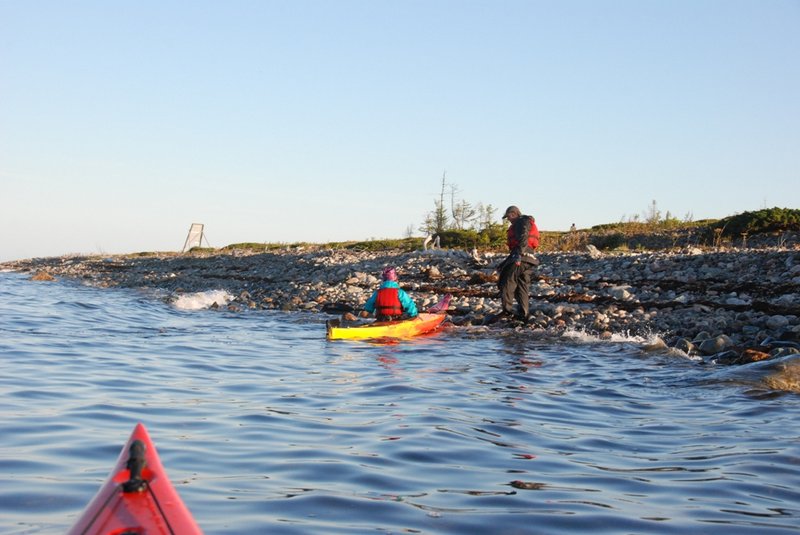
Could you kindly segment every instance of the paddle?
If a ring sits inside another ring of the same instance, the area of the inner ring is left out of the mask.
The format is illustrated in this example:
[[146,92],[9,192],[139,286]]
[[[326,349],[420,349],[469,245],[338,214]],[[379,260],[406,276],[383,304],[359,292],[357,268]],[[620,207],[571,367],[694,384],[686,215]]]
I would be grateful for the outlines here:
[[452,296],[450,293],[443,295],[439,302],[433,305],[426,310],[427,313],[438,313],[446,311],[448,309]]

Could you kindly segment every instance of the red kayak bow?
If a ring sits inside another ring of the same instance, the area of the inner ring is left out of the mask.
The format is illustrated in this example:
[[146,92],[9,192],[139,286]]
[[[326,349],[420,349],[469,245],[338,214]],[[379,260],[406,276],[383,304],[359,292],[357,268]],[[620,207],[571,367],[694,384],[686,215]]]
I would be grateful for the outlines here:
[[117,460],[115,468],[70,531],[68,535],[189,534],[203,534],[192,515],[169,480],[159,458],[156,450],[144,425],[138,423]]

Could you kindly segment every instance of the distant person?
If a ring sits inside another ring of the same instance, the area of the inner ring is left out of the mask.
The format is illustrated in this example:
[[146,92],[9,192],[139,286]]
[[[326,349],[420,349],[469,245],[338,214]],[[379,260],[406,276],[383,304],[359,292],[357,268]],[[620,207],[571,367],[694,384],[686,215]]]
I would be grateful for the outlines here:
[[577,231],[576,226],[573,222],[570,228],[570,232],[573,233]]
[[[539,231],[533,217],[528,215],[523,215],[518,207],[512,205],[508,207],[503,217],[510,223],[507,233],[507,245],[510,251],[508,256],[498,267],[500,274],[498,285],[500,289],[503,316],[513,316],[526,323],[529,315],[529,304],[530,284],[534,268],[539,262],[534,253],[539,244]],[[519,307],[518,313],[514,314],[514,299]]]
[[383,271],[381,277],[382,281],[379,287],[365,303],[364,308],[367,312],[374,313],[377,321],[387,321],[408,318],[412,318],[418,316],[418,311],[415,303],[404,290],[401,289],[398,283],[398,277],[395,268],[391,267],[386,267]]

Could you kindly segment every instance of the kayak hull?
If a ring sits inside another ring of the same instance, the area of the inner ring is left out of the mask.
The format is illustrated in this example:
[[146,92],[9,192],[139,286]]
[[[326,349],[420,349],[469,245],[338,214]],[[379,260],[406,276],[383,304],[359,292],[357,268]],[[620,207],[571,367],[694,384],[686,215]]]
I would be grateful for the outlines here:
[[421,313],[414,318],[403,320],[380,322],[374,322],[362,325],[346,326],[341,326],[339,320],[331,320],[326,323],[327,337],[332,340],[337,339],[354,339],[409,338],[432,332],[439,328],[448,316],[444,313]]
[[[203,534],[192,515],[169,480],[144,424],[138,423],[122,451],[112,472],[68,534],[107,535],[124,533],[147,534]],[[141,452],[136,454],[134,459],[134,451]]]

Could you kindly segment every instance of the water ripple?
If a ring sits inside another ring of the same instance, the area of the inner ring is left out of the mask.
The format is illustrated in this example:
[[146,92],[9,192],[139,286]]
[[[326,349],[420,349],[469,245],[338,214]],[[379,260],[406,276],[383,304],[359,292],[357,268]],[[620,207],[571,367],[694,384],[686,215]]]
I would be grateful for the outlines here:
[[105,478],[135,422],[145,421],[171,478],[207,533],[531,533],[797,533],[800,517],[800,444],[797,395],[754,396],[737,383],[706,382],[705,371],[688,362],[640,351],[635,343],[542,342],[518,336],[465,335],[457,329],[402,344],[331,343],[324,340],[323,318],[310,315],[263,312],[184,311],[135,291],[99,290],[67,283],[33,284],[20,275],[0,273],[0,424],[4,438],[0,469],[0,533],[61,533],[71,524]]

